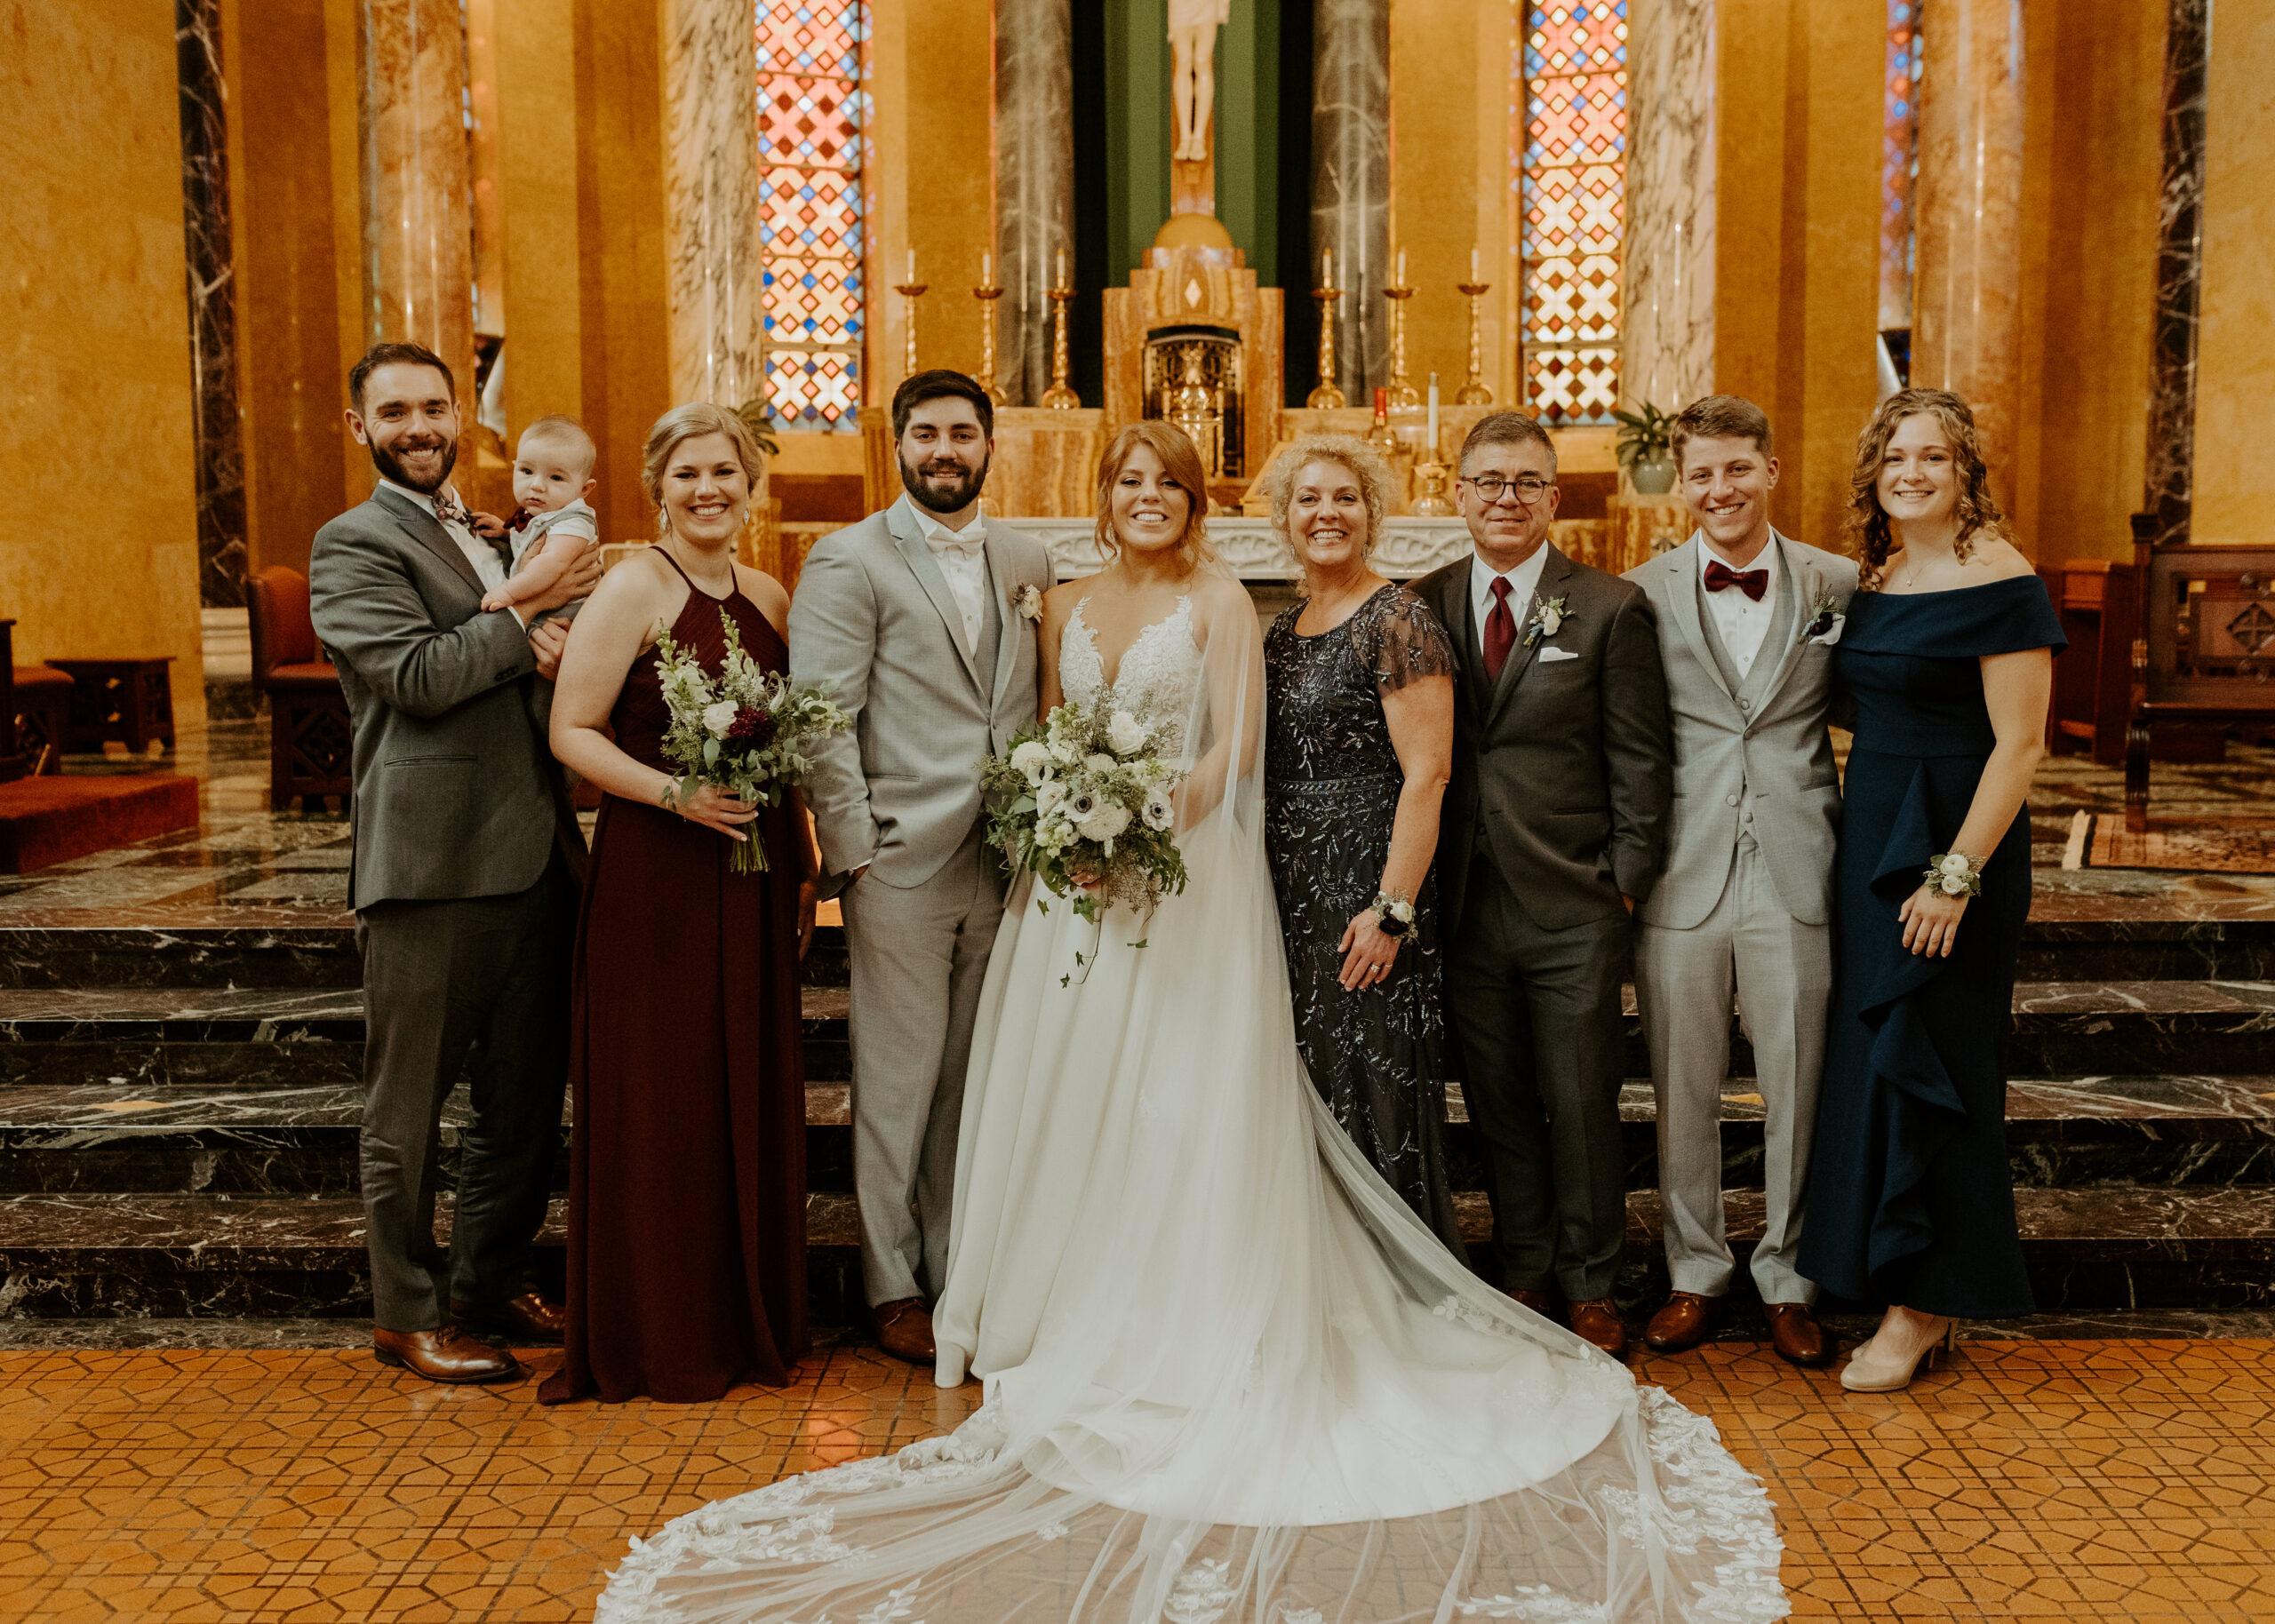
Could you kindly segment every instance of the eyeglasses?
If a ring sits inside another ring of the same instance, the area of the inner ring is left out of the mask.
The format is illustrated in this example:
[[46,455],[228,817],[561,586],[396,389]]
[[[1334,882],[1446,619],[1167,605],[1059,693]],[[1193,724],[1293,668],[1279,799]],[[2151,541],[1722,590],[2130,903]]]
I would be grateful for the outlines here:
[[1461,482],[1469,484],[1488,506],[1498,505],[1505,493],[1513,496],[1520,504],[1529,507],[1537,504],[1545,491],[1552,488],[1553,482],[1529,474],[1508,480],[1490,474],[1472,478],[1465,476]]

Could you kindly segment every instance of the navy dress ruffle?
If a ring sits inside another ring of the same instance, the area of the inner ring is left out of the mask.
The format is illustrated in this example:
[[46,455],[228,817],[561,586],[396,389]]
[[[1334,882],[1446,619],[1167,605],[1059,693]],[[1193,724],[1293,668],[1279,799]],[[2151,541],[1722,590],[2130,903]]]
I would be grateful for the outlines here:
[[2017,1230],[2006,1140],[2006,1062],[2016,954],[2032,895],[2028,807],[2019,812],[1984,867],[1982,894],[1968,905],[1952,956],[1932,959],[1905,951],[1898,912],[1936,855],[1952,848],[1996,741],[1984,697],[1980,657],[2066,643],[2043,583],[2032,575],[1934,594],[1856,594],[1834,655],[1837,679],[1856,706],[1836,871],[1838,981],[1816,1130],[1800,1272],[1840,1297],[1970,1318],[2013,1318],[2034,1310]]

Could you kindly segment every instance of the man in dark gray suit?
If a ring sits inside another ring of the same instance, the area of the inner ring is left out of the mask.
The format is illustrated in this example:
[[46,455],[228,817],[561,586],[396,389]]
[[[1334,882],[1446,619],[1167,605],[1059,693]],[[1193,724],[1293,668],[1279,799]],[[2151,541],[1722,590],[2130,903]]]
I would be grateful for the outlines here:
[[[463,1134],[449,1269],[450,1319],[526,1340],[559,1340],[561,1312],[532,1289],[529,1248],[544,1219],[566,1072],[570,963],[585,847],[560,774],[532,718],[530,685],[551,677],[566,630],[525,625],[515,610],[481,613],[481,598],[507,574],[501,554],[476,536],[450,482],[460,426],[452,377],[439,357],[414,344],[381,344],[350,370],[347,425],[380,476],[371,498],[317,533],[309,569],[314,625],[339,673],[353,724],[351,899],[363,963],[367,1029],[361,1177],[373,1282],[377,1357],[440,1382],[497,1381],[521,1373],[514,1356],[473,1339],[445,1318],[431,1266],[440,1111],[469,1059],[474,1120]],[[596,546],[550,591],[522,607],[532,622],[589,591],[599,575]]]
[[1475,553],[1425,577],[1417,591],[1439,611],[1460,653],[1454,760],[1436,856],[1447,947],[1447,1003],[1465,1066],[1465,1101],[1488,1149],[1488,1182],[1503,1289],[1546,1315],[1560,1287],[1569,1305],[1571,1329],[1616,1357],[1624,1356],[1627,1336],[1610,1295],[1626,1222],[1617,1101],[1624,1072],[1621,988],[1630,953],[1630,912],[1648,893],[1664,861],[1672,784],[1667,705],[1653,613],[1639,588],[1562,555],[1547,540],[1559,500],[1554,446],[1536,420],[1512,410],[1482,418],[1463,444],[1457,496]]

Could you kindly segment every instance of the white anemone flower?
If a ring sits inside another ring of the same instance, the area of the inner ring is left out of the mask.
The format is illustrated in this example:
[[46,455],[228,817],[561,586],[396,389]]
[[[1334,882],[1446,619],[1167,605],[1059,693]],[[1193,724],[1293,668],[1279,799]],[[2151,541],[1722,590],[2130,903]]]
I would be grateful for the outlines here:
[[1031,786],[1038,786],[1052,776],[1055,769],[1050,752],[1042,743],[1030,740],[1017,746],[1010,755],[1010,765],[1024,776]]

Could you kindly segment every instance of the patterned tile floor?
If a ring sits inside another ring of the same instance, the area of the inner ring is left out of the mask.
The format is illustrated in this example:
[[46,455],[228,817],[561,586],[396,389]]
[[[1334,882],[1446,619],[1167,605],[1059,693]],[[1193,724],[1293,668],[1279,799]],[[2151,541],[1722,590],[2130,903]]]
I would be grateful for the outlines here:
[[[898,1446],[955,1424],[978,1401],[976,1385],[951,1393],[870,1349],[842,1346],[815,1355],[787,1390],[738,1389],[718,1405],[539,1408],[529,1389],[427,1388],[351,1351],[0,1353],[0,1620],[548,1620],[582,1618],[627,1540],[702,1503],[786,1475]],[[1713,1418],[1741,1460],[1767,1478],[1788,1548],[1784,1572],[1796,1618],[2204,1621],[2275,1619],[2275,1341],[1976,1343],[1907,1394],[1854,1397],[1755,1348],[1722,1345],[1640,1365],[1638,1373]]]

